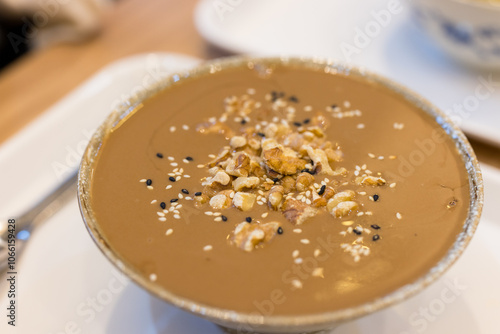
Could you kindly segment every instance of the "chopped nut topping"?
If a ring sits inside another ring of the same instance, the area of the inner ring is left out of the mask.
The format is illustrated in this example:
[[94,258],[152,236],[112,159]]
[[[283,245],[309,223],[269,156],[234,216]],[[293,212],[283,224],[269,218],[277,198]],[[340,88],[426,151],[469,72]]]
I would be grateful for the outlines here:
[[270,241],[277,233],[278,229],[280,226],[280,222],[256,223],[247,223],[246,221],[237,225],[232,235],[231,242],[240,248],[248,252],[252,251],[255,247],[262,243],[266,243]]
[[311,184],[315,181],[314,177],[310,173],[304,172],[305,173],[301,173],[297,176],[296,183],[296,189],[301,192],[302,192],[306,191]]
[[[282,213],[285,219],[294,225],[300,225],[316,215],[329,213],[336,218],[342,218],[356,212],[358,216],[367,213],[359,210],[361,206],[354,191],[345,189],[350,185],[363,186],[381,186],[387,183],[380,173],[374,173],[366,168],[366,163],[361,167],[357,166],[352,173],[342,166],[337,166],[343,161],[343,153],[338,146],[326,138],[326,131],[330,121],[323,112],[318,112],[305,120],[296,121],[296,108],[287,104],[287,100],[279,98],[268,98],[269,106],[256,102],[253,95],[244,95],[240,97],[232,96],[225,99],[224,113],[219,118],[213,117],[196,129],[202,133],[217,133],[222,135],[228,140],[228,144],[222,147],[218,155],[210,154],[211,161],[204,165],[200,164],[197,168],[207,168],[209,176],[202,180],[203,189],[200,194],[194,197],[197,207],[201,207],[208,202],[212,210],[230,210],[231,206],[243,211],[249,211],[256,206],[267,206],[271,209]],[[250,215],[250,222],[238,224],[230,239],[233,244],[249,252],[257,246],[266,244],[277,234],[281,234],[286,227],[281,227],[278,222],[255,222]],[[338,118],[360,116],[360,112],[355,110],[342,113],[334,108],[329,115],[339,114]],[[229,216],[227,212],[222,217],[216,216],[216,221],[226,222]],[[236,130],[226,122],[234,122],[241,123],[241,128]],[[316,268],[314,276],[323,277],[322,268]],[[257,216],[265,219],[272,215],[266,212]],[[377,157],[369,152],[368,157]]]
[[238,192],[234,194],[233,202],[234,206],[239,209],[243,211],[247,211],[251,209],[252,208],[254,204],[256,199],[256,195],[254,194],[243,192]]
[[283,212],[286,219],[295,225],[299,225],[305,222],[309,218],[316,216],[317,211],[316,209],[302,202],[292,198],[285,199],[283,206]]
[[386,184],[386,180],[380,177],[368,176],[362,176],[356,178],[355,182],[360,185],[380,186]]
[[235,136],[230,139],[230,146],[233,148],[237,148],[244,147],[247,143],[247,139],[246,141],[245,137],[239,136]]
[[254,188],[259,185],[260,181],[261,180],[257,177],[240,177],[235,180],[234,180],[232,184],[235,191],[239,191],[245,188]]

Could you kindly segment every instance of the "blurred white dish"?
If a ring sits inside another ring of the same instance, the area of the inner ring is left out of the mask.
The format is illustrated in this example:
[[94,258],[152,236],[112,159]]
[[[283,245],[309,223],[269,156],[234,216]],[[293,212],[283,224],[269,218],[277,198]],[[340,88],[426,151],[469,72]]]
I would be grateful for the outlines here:
[[447,113],[470,135],[500,146],[500,73],[475,72],[454,62],[437,50],[427,37],[415,28],[410,15],[410,1],[386,0],[318,0],[314,1],[268,0],[226,0],[200,0],[194,15],[198,31],[211,43],[230,52],[263,55],[298,55],[328,57],[366,67],[403,84],[424,96]]
[[469,65],[483,69],[500,70],[500,0],[415,0],[413,4],[416,18],[420,26],[434,41],[440,47],[455,59]]

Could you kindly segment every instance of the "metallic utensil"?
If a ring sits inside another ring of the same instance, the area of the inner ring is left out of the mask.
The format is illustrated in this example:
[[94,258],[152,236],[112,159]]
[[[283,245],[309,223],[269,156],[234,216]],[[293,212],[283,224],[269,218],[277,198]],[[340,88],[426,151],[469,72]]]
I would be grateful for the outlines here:
[[9,251],[8,247],[9,235],[9,225],[8,221],[12,219],[15,220],[15,229],[12,234],[15,236],[15,243],[10,245],[15,245],[15,253],[14,258],[17,265],[22,251],[26,242],[30,239],[31,235],[35,228],[47,220],[60,210],[69,200],[76,197],[76,189],[78,170],[74,170],[71,175],[56,187],[53,191],[48,194],[35,205],[17,217],[9,217],[5,220],[0,221],[0,275],[8,269],[9,259]]

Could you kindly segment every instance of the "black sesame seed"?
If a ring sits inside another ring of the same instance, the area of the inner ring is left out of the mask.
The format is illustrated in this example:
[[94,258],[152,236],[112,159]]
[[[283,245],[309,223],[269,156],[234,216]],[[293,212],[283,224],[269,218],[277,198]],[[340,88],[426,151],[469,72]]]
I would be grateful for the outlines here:
[[337,104],[332,104],[331,107],[333,109],[337,108]]
[[221,216],[222,219],[225,223],[228,219],[226,216],[222,215]]
[[170,200],[170,203],[173,203],[178,201],[178,198],[174,198]]
[[315,173],[315,172],[310,170],[306,168],[306,169],[301,170],[302,173],[306,172],[304,173],[310,173],[308,174],[314,175]]
[[152,180],[151,179],[147,179],[146,184],[148,186],[150,186],[152,184]]
[[247,122],[244,118],[240,123],[243,125],[245,125]]
[[374,196],[373,194],[373,200],[376,201],[379,199],[379,195],[375,194]]
[[279,178],[274,178],[272,181],[275,183],[277,183],[279,180]]
[[261,137],[265,137],[265,134],[261,132],[258,132],[257,135]]
[[163,158],[163,154],[162,153],[158,153],[155,155],[159,158]]
[[306,119],[302,122],[305,124],[306,124],[310,123],[310,119]]
[[189,194],[189,191],[186,189],[182,189],[181,192],[185,194]]
[[381,227],[375,224],[372,224],[371,227],[376,230],[379,230],[380,228]]
[[193,158],[189,156],[188,155],[185,159],[189,161],[193,161]]
[[177,180],[173,177],[169,177],[169,179],[171,182],[175,182]]
[[362,233],[363,232],[356,230],[358,229],[353,229],[353,232],[358,235],[361,235]]
[[161,202],[160,205],[161,208],[164,209],[166,208],[166,203],[165,202]]
[[326,189],[326,185],[322,185],[322,186],[319,191],[318,194],[318,195],[322,196],[320,195],[323,195]]
[[292,96],[289,97],[289,101],[296,103],[300,102],[299,101],[297,97],[292,95]]
[[197,196],[201,196],[202,194],[202,192],[197,192],[193,195]]
[[380,239],[380,236],[377,234],[375,234],[372,238],[373,241],[376,241]]
[[297,127],[300,127],[302,124],[303,123],[297,122],[293,122],[293,125]]
[[246,222],[251,223],[252,222],[252,218],[251,217],[247,217],[245,218]]
[[282,227],[280,227],[277,229],[277,233],[281,235],[282,233],[283,235],[283,231]]

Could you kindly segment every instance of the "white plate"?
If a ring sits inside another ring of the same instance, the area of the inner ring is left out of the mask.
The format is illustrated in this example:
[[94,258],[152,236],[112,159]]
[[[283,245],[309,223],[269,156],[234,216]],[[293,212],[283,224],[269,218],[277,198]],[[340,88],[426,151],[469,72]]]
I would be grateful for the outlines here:
[[[468,134],[500,146],[500,73],[478,73],[460,66],[449,59],[415,28],[409,9],[409,1],[387,0],[318,0],[314,1],[268,0],[237,1],[201,0],[195,11],[195,23],[202,36],[215,45],[234,53],[246,53],[262,55],[290,55],[327,57],[365,67],[397,81],[416,91],[450,114]],[[491,79],[495,84],[483,84]],[[394,3],[399,4],[393,9]]]
[[[0,333],[32,334],[90,333],[94,334],[151,333],[186,334],[221,334],[220,329],[210,323],[163,303],[119,274],[99,251],[87,233],[81,218],[76,200],[73,200],[45,224],[36,231],[17,265],[17,322],[15,328],[8,326],[4,310],[0,322]],[[443,278],[415,297],[396,306],[339,327],[334,334],[426,333],[462,333],[497,334],[499,329],[497,317],[500,312],[500,249],[498,245],[500,229],[495,203],[500,197],[500,171],[484,166],[486,204],[483,218],[476,235],[465,253]],[[30,154],[47,146],[42,140],[51,140],[44,137],[60,128],[53,125],[63,121],[73,129],[73,136],[67,135],[52,147],[54,161],[60,161],[66,157],[65,140],[72,145],[86,139],[81,137],[81,129],[92,128],[102,120],[113,100],[132,87],[140,86],[143,77],[152,75],[144,71],[148,59],[154,59],[153,64],[164,64],[170,71],[194,65],[197,60],[180,56],[159,54],[126,59],[103,70],[64,99],[30,126],[31,131],[24,131],[0,149],[0,165],[27,163],[25,155],[14,149],[30,149]],[[39,175],[49,177],[32,185],[31,191],[40,192],[50,181],[54,181],[49,161],[41,161],[33,167],[49,173]],[[0,283],[0,309],[6,310],[6,285],[4,279]],[[21,178],[28,167],[11,170],[10,178]],[[452,292],[447,285],[455,280],[465,289]],[[426,318],[417,313],[428,308]],[[88,113],[82,118],[81,111]]]

